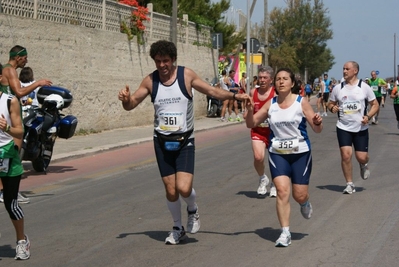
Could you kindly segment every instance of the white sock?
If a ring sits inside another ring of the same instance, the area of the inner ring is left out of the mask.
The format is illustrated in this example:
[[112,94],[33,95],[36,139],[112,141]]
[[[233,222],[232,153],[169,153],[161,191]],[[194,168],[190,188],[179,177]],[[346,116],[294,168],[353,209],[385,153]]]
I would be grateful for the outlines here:
[[174,226],[180,228],[178,229],[182,229],[181,216],[181,203],[179,198],[178,200],[174,202],[169,202],[171,201],[167,200],[167,204],[168,208],[171,213],[174,222]]
[[267,184],[269,184],[269,180],[270,181],[267,175],[266,174],[262,174],[264,175],[260,176],[260,181],[266,181]]
[[291,233],[290,232],[289,229],[289,225],[288,227],[282,227],[282,232],[286,233],[287,234]]
[[188,211],[195,211],[197,210],[196,197],[196,192],[193,187],[190,196],[186,198],[182,197],[184,201],[185,201],[187,205]]

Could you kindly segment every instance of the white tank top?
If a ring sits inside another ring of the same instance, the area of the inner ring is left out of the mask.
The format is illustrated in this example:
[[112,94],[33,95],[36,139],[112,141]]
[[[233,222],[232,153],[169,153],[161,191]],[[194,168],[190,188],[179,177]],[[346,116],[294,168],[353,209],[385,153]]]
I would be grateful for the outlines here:
[[269,148],[269,152],[279,154],[297,154],[306,152],[310,150],[310,143],[307,132],[306,127],[307,122],[302,110],[302,104],[301,106],[302,97],[298,95],[293,104],[289,107],[284,109],[280,108],[277,102],[278,96],[275,96],[272,100],[268,113],[268,118],[271,131],[271,144]]
[[[10,114],[9,115],[8,104],[8,99],[12,100],[13,96],[3,93],[0,96],[0,114],[3,114],[6,120],[8,125],[11,125]],[[0,130],[0,147],[7,145],[9,142],[13,140],[13,137],[6,132]]]
[[184,133],[194,129],[193,98],[188,93],[184,81],[184,67],[178,65],[177,70],[177,79],[170,85],[165,85],[160,82],[158,70],[153,72],[153,83],[152,94],[151,96],[155,111],[154,116],[154,130],[160,133],[167,135]]

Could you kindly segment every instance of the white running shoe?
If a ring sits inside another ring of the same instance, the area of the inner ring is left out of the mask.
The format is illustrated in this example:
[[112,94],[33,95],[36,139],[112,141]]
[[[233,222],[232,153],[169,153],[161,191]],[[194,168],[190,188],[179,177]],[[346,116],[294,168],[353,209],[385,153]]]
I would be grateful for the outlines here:
[[272,183],[270,187],[270,192],[269,196],[272,197],[277,197],[277,192],[276,188],[273,183]]
[[359,164],[360,166],[360,171],[361,177],[363,180],[367,180],[370,176],[370,172],[367,164]]
[[[18,199],[17,197],[18,203],[23,204],[25,204],[30,203],[30,199],[27,197],[23,195],[19,192],[18,193]],[[4,203],[3,192],[1,192],[0,195],[0,203]]]
[[169,234],[169,235],[165,240],[165,244],[170,244],[175,245],[181,243],[179,242],[187,238],[187,236],[184,230],[184,227],[182,227],[182,229],[177,228],[179,227],[173,227],[173,230],[167,234]]
[[269,179],[266,175],[264,178],[259,180],[259,185],[257,190],[257,194],[260,195],[265,195],[267,192],[267,186],[269,183]]
[[28,238],[29,237],[25,235],[25,240],[19,240],[17,243],[16,250],[16,254],[15,259],[18,260],[26,260],[30,258],[30,242]]
[[18,203],[23,204],[25,204],[30,203],[30,199],[19,192],[18,193]]
[[287,233],[283,231],[280,236],[277,240],[275,244],[276,247],[286,247],[290,245],[291,243],[291,236],[289,232]]
[[300,209],[302,216],[306,219],[310,219],[312,215],[313,211],[311,203],[308,200],[305,205],[300,205]]
[[193,212],[189,212],[187,209],[188,215],[187,228],[187,232],[194,234],[198,232],[200,228],[200,220],[198,212],[198,208],[197,206],[197,210]]
[[351,194],[355,192],[356,192],[355,187],[355,185],[353,184],[347,184],[346,188],[343,190],[343,194]]

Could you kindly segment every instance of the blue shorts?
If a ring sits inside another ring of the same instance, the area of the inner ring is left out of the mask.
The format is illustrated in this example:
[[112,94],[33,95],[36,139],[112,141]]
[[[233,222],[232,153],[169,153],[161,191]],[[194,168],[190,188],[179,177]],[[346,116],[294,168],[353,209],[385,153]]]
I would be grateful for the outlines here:
[[162,178],[174,174],[178,172],[184,172],[194,174],[195,147],[194,138],[189,138],[187,144],[182,147],[179,151],[167,151],[161,148],[160,144],[157,138],[158,137],[154,137],[154,147],[157,161],[159,170]]
[[364,152],[368,152],[369,134],[368,129],[358,132],[349,132],[341,129],[337,127],[336,129],[339,146],[340,147],[347,146],[354,147],[355,151]]
[[298,154],[281,154],[269,153],[269,168],[273,179],[277,177],[282,175],[290,177],[292,184],[297,184],[308,185],[309,183],[312,167],[312,162],[311,151]]

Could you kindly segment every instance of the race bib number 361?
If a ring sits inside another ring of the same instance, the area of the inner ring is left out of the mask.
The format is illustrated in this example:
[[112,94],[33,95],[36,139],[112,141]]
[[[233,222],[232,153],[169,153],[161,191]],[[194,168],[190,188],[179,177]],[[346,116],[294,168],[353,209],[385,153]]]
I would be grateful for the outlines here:
[[159,128],[165,131],[177,131],[183,128],[183,113],[179,112],[180,113],[171,112],[166,113],[160,114],[159,119]]

